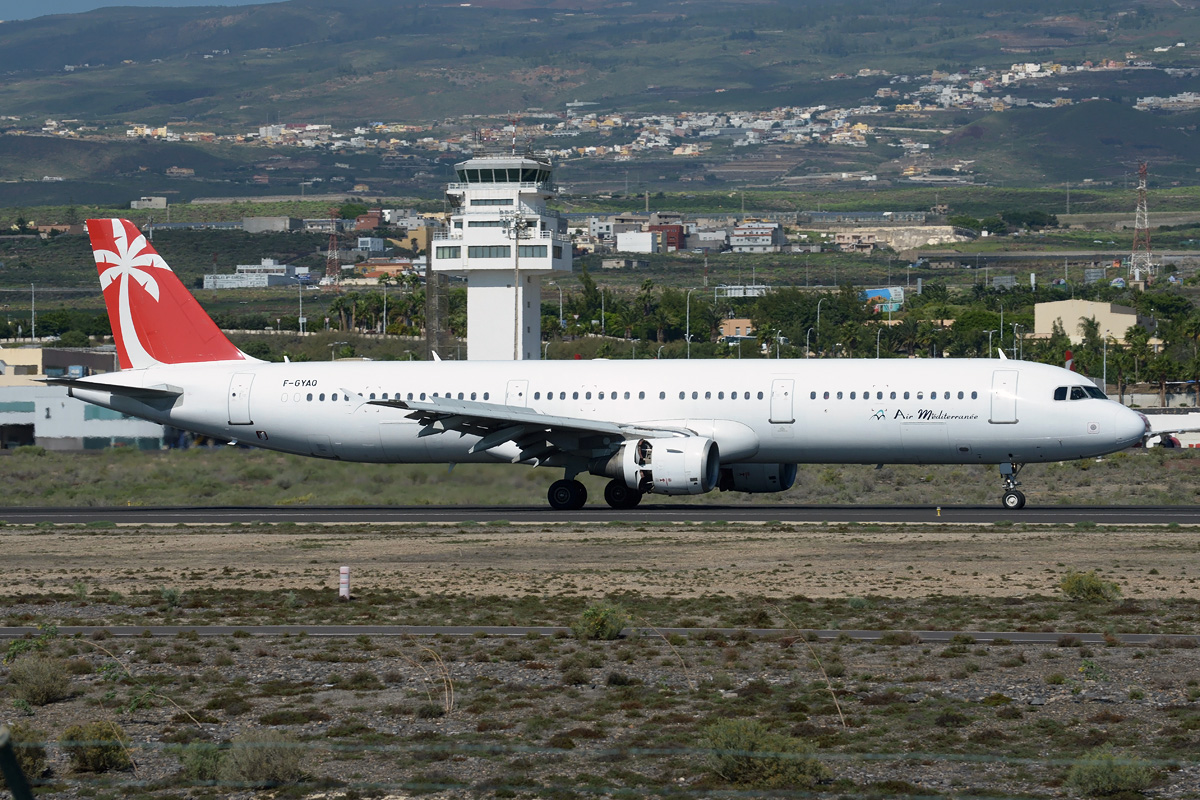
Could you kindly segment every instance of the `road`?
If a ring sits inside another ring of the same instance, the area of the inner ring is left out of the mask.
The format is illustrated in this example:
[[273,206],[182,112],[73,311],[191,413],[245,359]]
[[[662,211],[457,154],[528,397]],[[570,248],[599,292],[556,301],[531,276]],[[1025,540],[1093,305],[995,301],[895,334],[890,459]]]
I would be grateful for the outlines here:
[[251,522],[317,524],[449,524],[498,522],[587,524],[621,521],[637,524],[691,522],[761,523],[765,522],[818,523],[988,524],[1014,522],[1039,524],[1200,525],[1200,508],[1193,506],[1031,506],[1019,511],[1005,510],[998,503],[994,506],[859,506],[647,504],[632,510],[615,511],[604,506],[591,506],[575,512],[558,512],[542,506],[294,507],[136,507],[0,508],[0,522],[11,524],[90,524],[109,522],[121,525],[218,525]]

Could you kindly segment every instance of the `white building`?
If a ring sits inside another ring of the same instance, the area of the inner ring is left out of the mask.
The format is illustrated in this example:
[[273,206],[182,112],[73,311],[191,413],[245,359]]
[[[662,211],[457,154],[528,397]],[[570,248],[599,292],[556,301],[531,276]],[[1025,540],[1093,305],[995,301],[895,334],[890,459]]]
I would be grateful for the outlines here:
[[644,253],[658,253],[661,248],[661,231],[624,231],[616,234],[616,244],[615,248],[617,252]]
[[786,242],[786,238],[779,223],[771,222],[747,222],[735,228],[730,236],[729,243],[732,251],[742,253],[768,253],[779,252]]
[[572,270],[572,254],[566,219],[544,206],[555,194],[550,163],[527,155],[477,156],[455,166],[458,181],[448,186],[447,197],[454,209],[448,226],[432,237],[432,270],[466,277],[468,293],[468,358],[472,360],[524,360],[541,358],[540,333],[541,279]]
[[204,276],[202,288],[211,290],[222,289],[260,288],[271,286],[292,286],[309,281],[309,268],[282,264],[273,259],[265,258],[258,265],[237,265],[235,274],[209,274]]

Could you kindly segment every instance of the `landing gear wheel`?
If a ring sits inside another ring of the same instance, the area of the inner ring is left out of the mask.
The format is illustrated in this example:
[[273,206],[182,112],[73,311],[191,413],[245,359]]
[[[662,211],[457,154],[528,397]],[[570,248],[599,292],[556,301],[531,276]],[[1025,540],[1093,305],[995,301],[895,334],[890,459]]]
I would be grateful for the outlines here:
[[1026,503],[1026,499],[1023,493],[1016,489],[1012,489],[1005,492],[1002,499],[1002,503],[1004,507],[1010,510],[1018,510],[1023,509]]
[[604,499],[609,506],[615,509],[631,509],[637,506],[642,498],[642,493],[630,488],[623,480],[613,479],[606,486],[604,492]]
[[587,500],[587,491],[585,486],[577,480],[564,480],[554,481],[548,491],[548,501],[553,510],[577,510],[582,508]]

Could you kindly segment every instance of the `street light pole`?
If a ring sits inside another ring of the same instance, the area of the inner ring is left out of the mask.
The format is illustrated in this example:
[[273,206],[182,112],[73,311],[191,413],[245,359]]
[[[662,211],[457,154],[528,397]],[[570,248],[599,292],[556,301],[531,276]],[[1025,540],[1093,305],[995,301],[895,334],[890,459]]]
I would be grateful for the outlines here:
[[1013,343],[1012,347],[1013,359],[1017,361],[1017,350],[1018,346],[1017,341],[1017,328],[1022,326],[1018,323],[1010,323],[1013,329]]
[[521,340],[520,331],[521,325],[519,257],[520,243],[522,239],[526,238],[529,226],[528,221],[520,210],[508,212],[503,212],[501,221],[506,235],[514,240],[514,360],[521,360]]
[[814,328],[808,327],[806,334],[806,343],[805,347],[806,355],[806,360],[808,360],[811,355],[809,343],[809,338]]
[[1108,331],[1106,331],[1102,340],[1103,363],[1102,374],[1103,391],[1107,396],[1107,345]]
[[881,325],[877,330],[876,353],[876,358],[879,359],[880,357],[880,336],[883,329]]
[[780,357],[780,341],[782,334],[781,330],[776,329],[776,334],[775,340],[776,348],[776,355],[777,361]]
[[691,288],[687,291],[686,300],[686,312],[685,335],[687,346],[687,359],[690,359],[690,343],[691,339],[690,328],[690,296],[694,289],[695,288]]
[[989,358],[995,357],[992,354],[992,336],[996,331],[996,329],[982,331],[988,334],[988,350]]
[[819,339],[820,331],[820,315],[821,305],[826,297],[821,297],[818,302],[816,324],[817,340],[819,348],[819,355],[820,353]]

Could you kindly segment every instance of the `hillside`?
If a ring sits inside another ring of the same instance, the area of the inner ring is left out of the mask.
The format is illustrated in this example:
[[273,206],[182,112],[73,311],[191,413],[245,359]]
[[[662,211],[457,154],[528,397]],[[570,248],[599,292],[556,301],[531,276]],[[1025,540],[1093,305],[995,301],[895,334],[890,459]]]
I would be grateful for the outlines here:
[[1082,176],[1103,176],[1119,183],[1135,172],[1138,161],[1152,162],[1157,180],[1183,179],[1193,183],[1200,168],[1200,155],[1195,146],[1195,133],[1200,114],[1153,115],[1105,99],[1052,109],[1016,109],[989,115],[960,128],[939,142],[938,151],[952,158],[975,160],[980,171],[1012,181],[1039,184],[1079,181]]
[[[865,69],[914,74],[1009,64],[1032,52],[1040,59],[1122,58],[1130,48],[1200,38],[1200,19],[1154,0],[1132,15],[1073,0],[999,9],[984,0],[932,5],[914,0],[881,5],[820,0],[696,0],[685,5],[659,0],[632,4],[610,0],[589,4],[586,11],[564,0],[459,3],[446,0],[371,0],[336,6],[315,0],[229,8],[114,8],[0,24],[0,115],[58,115],[152,122],[186,120],[210,126],[259,124],[267,120],[433,119],[464,113],[502,113],[534,107],[557,108],[574,99],[600,102],[601,110],[659,108],[672,101],[685,108],[759,108],[779,105],[847,102],[870,97],[887,79],[877,76],[834,82],[829,76]],[[1195,66],[1194,47],[1169,56],[1181,66]]]

